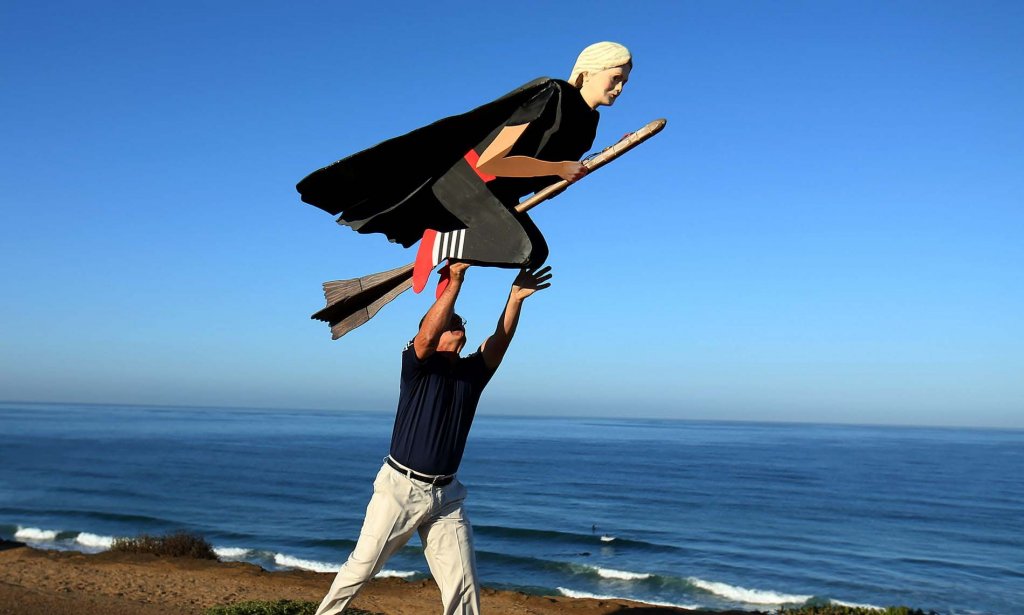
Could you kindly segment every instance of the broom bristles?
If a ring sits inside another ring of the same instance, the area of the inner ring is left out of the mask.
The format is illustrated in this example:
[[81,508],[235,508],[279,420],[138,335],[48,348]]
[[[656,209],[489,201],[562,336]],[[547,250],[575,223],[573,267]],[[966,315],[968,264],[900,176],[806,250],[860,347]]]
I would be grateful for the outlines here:
[[387,271],[353,279],[330,281],[323,284],[324,293],[327,305],[323,308],[310,317],[330,324],[333,339],[337,339],[368,321],[386,304],[411,287],[413,263]]

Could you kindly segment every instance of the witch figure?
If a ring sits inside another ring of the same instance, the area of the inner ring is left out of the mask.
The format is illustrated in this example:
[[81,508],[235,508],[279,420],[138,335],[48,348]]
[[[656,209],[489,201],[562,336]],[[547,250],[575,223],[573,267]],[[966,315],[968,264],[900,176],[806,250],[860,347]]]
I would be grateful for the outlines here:
[[[449,258],[487,266],[515,268],[541,266],[549,252],[543,236],[527,214],[514,211],[521,198],[562,179],[575,182],[587,172],[579,160],[593,145],[599,118],[597,106],[612,106],[628,79],[632,65],[631,53],[623,45],[601,41],[582,50],[567,81],[550,78],[536,79],[491,102],[463,114],[441,120],[338,161],[307,176],[297,186],[302,200],[337,216],[337,222],[362,233],[381,233],[407,248],[421,240],[413,272],[413,288],[419,293],[435,265]],[[313,316],[336,325],[347,318],[346,325],[334,329],[336,338],[367,320],[382,305],[406,288],[381,288],[373,279],[393,272],[324,285],[329,307]],[[358,313],[374,303],[378,303],[371,313]],[[441,292],[447,280],[442,269]]]

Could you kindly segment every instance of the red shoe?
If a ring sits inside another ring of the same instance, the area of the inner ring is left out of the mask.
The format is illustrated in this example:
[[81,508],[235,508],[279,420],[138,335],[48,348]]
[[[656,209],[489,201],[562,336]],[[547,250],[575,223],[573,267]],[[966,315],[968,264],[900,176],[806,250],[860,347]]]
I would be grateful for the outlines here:
[[445,264],[445,266],[438,271],[440,277],[437,286],[435,299],[440,298],[450,281],[450,268],[449,264]]
[[413,272],[413,289],[415,293],[420,293],[425,287],[429,279],[429,275],[437,263],[434,259],[435,245],[438,234],[436,230],[427,229],[422,238],[418,249]]

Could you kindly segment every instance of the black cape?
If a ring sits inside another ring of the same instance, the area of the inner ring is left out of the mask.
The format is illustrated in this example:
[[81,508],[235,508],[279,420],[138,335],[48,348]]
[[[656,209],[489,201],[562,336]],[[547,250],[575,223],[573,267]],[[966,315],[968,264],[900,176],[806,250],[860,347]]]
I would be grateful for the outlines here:
[[[462,259],[509,267],[542,262],[546,252],[542,236],[526,215],[508,211],[521,197],[557,181],[557,177],[519,178],[497,178],[485,183],[464,158],[471,149],[480,154],[504,126],[531,123],[509,155],[524,155],[550,161],[577,160],[593,145],[599,115],[584,102],[577,89],[564,81],[541,77],[499,98],[461,115],[449,117],[343,159],[310,174],[296,185],[302,200],[339,217],[338,221],[361,233],[381,233],[407,248],[418,241],[426,230],[449,231],[468,229],[476,238],[477,249],[469,241],[470,253]],[[511,246],[517,232],[527,238]]]

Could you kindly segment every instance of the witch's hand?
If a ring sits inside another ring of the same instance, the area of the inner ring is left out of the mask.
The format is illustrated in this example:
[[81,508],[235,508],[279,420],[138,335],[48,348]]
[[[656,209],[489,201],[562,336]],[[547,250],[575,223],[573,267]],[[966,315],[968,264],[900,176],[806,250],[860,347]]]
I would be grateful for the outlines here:
[[588,168],[581,163],[576,161],[565,161],[560,163],[559,164],[559,170],[557,174],[561,178],[570,182],[576,182],[588,173]]

